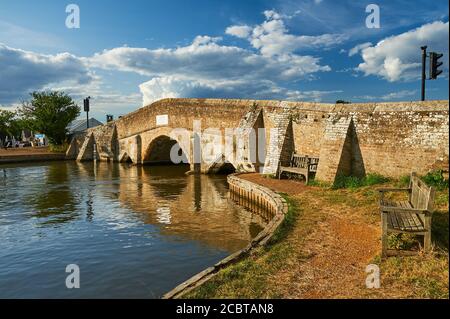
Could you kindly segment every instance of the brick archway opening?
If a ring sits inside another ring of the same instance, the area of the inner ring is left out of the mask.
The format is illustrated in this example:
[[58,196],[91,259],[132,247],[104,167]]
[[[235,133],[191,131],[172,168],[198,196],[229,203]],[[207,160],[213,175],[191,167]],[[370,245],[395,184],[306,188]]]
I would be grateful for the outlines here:
[[[165,135],[161,135],[151,141],[146,150],[143,160],[143,164],[148,165],[189,165],[188,157],[177,141]],[[171,156],[171,152],[175,152],[176,158],[173,159],[182,161],[179,163],[174,162]]]

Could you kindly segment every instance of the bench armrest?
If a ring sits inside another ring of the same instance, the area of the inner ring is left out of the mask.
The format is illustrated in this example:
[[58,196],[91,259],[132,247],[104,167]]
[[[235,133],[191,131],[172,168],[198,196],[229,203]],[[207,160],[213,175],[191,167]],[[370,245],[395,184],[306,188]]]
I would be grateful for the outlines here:
[[418,214],[431,215],[432,213],[424,209],[407,208],[397,207],[384,206],[380,205],[380,209],[383,213],[398,212],[407,212],[414,213]]

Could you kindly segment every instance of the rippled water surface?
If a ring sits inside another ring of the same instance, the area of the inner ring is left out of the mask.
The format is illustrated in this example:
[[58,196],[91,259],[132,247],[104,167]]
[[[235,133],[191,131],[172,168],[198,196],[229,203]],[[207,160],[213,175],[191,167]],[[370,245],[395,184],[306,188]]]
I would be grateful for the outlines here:
[[[177,166],[141,167],[102,163],[53,162],[28,165],[0,165],[0,298],[157,298],[184,280],[246,245],[264,227],[264,220],[234,204],[228,197],[226,176],[185,175],[186,168]],[[65,283],[67,274],[64,270],[68,264],[78,264],[81,274],[81,289],[67,289]]]

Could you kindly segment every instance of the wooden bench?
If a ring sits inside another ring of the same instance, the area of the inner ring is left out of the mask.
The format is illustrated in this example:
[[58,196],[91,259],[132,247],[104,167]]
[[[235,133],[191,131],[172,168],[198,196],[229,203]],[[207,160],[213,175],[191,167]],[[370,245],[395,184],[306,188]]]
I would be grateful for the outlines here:
[[308,184],[311,173],[316,173],[319,160],[319,158],[309,157],[307,155],[303,156],[298,154],[293,153],[290,162],[289,166],[281,166],[281,162],[279,165],[278,176],[280,180],[283,173],[290,173],[302,175],[305,177],[306,184]]
[[[379,189],[380,195],[380,207],[382,223],[382,258],[396,253],[388,249],[388,237],[389,233],[407,233],[416,235],[420,235],[424,237],[424,251],[429,251],[431,248],[431,221],[435,192],[433,188],[428,186],[418,178],[416,174],[412,172],[409,187],[407,188]],[[408,200],[400,201],[394,201],[385,198],[387,192],[408,192]]]

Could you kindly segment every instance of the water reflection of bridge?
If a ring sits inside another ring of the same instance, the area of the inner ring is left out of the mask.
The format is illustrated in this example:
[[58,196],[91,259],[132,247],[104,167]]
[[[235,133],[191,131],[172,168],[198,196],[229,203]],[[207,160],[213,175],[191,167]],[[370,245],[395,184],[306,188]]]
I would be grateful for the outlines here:
[[[185,240],[194,240],[223,250],[234,251],[245,246],[261,229],[265,222],[260,216],[248,212],[237,206],[229,199],[227,183],[223,177],[202,175],[183,175],[184,171],[190,169],[177,166],[156,167],[142,166],[130,166],[119,164],[100,163],[96,165],[89,163],[77,163],[77,167],[81,175],[95,179],[96,183],[111,182],[114,188],[100,195],[120,202],[122,206],[130,210],[144,223],[159,226],[161,234],[173,236]],[[91,218],[95,218],[95,213],[91,208]]]

